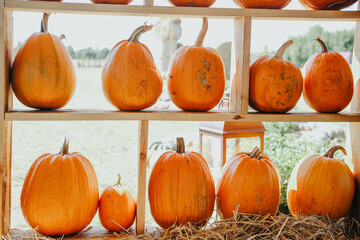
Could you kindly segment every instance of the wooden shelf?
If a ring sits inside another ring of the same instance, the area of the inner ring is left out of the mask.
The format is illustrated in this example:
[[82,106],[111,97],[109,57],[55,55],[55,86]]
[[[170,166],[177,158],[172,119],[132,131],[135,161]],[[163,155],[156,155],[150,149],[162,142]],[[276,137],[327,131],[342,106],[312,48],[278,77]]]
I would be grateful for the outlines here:
[[72,3],[60,2],[38,1],[10,0],[5,0],[5,8],[8,10],[18,11],[63,13],[78,14],[114,15],[129,16],[171,17],[187,17],[196,18],[205,16],[212,18],[232,19],[245,16],[253,17],[254,19],[293,20],[343,21],[352,21],[360,19],[360,11],[323,11],[301,10],[285,10],[263,9],[251,9],[229,8],[211,8],[177,7],[145,6],[131,6],[111,4]]
[[247,121],[252,122],[256,121],[271,122],[360,122],[360,114],[346,112],[335,114],[323,114],[311,112],[292,112],[284,114],[269,114],[253,112],[242,116],[236,113],[220,111],[200,112],[168,111],[151,111],[129,112],[98,110],[65,110],[49,111],[27,110],[13,110],[5,113],[5,120],[10,121],[97,121],[120,120],[141,120],[164,121]]
[[[116,233],[110,232],[103,228],[99,226],[95,226],[86,231],[86,230],[81,234],[69,235],[71,236],[60,238],[63,239],[87,240],[90,239],[95,240],[128,239],[132,239],[132,236],[136,234],[134,228],[129,229],[128,234],[122,233]],[[11,229],[10,232],[11,240],[35,240],[44,239],[40,236],[34,230],[30,229]],[[146,232],[149,233],[156,231],[156,227],[152,226],[146,226]]]

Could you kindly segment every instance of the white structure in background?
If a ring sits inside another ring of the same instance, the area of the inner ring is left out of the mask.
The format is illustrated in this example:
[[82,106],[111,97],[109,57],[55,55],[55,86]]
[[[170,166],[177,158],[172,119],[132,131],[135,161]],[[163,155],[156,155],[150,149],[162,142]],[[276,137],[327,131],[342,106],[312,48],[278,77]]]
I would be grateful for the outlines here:
[[160,69],[162,73],[162,74],[167,73],[169,65],[170,60],[173,53],[177,50],[178,46],[178,41],[181,37],[182,31],[180,24],[181,24],[181,20],[177,18],[176,19],[168,18],[161,18],[157,24],[156,25],[155,30],[155,34],[161,41],[162,39],[162,52],[160,60]]

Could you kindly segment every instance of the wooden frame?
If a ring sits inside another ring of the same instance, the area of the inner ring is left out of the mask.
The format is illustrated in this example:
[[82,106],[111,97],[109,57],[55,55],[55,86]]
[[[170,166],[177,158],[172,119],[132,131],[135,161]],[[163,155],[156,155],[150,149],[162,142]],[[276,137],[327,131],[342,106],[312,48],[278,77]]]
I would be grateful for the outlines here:
[[[1,161],[0,170],[0,178],[2,189],[0,194],[1,204],[0,235],[8,235],[10,227],[10,218],[11,200],[10,196],[11,182],[11,167],[12,121],[80,121],[115,120],[139,120],[139,147],[137,203],[136,234],[144,233],[145,225],[146,177],[146,165],[149,121],[161,120],[172,121],[267,121],[316,122],[360,122],[360,113],[321,114],[313,112],[296,112],[285,114],[267,114],[248,112],[248,100],[251,29],[252,19],[306,20],[337,21],[355,21],[360,19],[360,11],[323,11],[301,10],[285,10],[222,8],[194,8],[154,6],[154,0],[144,0],[143,6],[127,6],[107,4],[73,3],[38,1],[10,0],[0,0],[0,53],[1,57],[0,70],[0,101],[1,111],[0,124],[2,125],[0,135],[0,157]],[[13,31],[12,16],[12,11],[50,12],[80,14],[164,17],[170,16],[199,18],[206,16],[211,18],[234,19],[236,66],[236,76],[232,82],[231,103],[231,111],[212,111],[203,113],[195,112],[169,111],[152,111],[128,112],[97,110],[62,110],[49,112],[32,110],[12,110],[12,93],[9,83],[9,72],[11,64],[13,43],[12,35]],[[359,30],[357,25],[357,35]]]

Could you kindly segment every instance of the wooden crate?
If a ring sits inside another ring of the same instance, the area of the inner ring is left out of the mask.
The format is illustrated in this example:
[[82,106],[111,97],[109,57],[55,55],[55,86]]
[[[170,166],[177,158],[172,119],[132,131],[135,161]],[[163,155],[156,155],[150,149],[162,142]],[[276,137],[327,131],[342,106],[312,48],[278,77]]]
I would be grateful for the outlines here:
[[[144,233],[145,225],[146,177],[146,165],[149,121],[253,121],[298,122],[355,122],[354,129],[360,132],[360,113],[345,112],[337,114],[322,114],[311,112],[292,112],[285,114],[268,114],[248,112],[249,71],[250,59],[251,25],[253,19],[279,20],[351,21],[360,20],[360,11],[322,11],[300,10],[239,9],[235,8],[194,8],[154,6],[154,0],[144,0],[143,6],[128,6],[105,4],[75,3],[48,2],[44,1],[0,0],[0,54],[1,58],[0,71],[0,95],[4,96],[0,100],[0,122],[2,126],[0,134],[0,157],[1,161],[0,170],[0,179],[2,190],[0,194],[1,204],[0,235],[10,234],[11,195],[11,171],[12,121],[83,121],[118,120],[134,120],[139,121],[139,134],[137,200],[136,234]],[[125,112],[118,111],[65,109],[53,111],[21,110],[13,109],[12,104],[13,93],[9,84],[9,75],[11,64],[13,44],[13,11],[62,13],[133,16],[170,17],[185,17],[198,18],[203,17],[227,19],[234,19],[236,67],[236,79],[232,82],[230,111],[212,111],[203,113],[195,112],[171,111],[157,111]],[[109,239],[108,233],[95,227],[96,237],[100,239]],[[14,237],[20,239],[28,233],[12,228],[11,232]],[[360,175],[360,163],[355,162],[355,174]],[[360,37],[359,33],[360,26],[357,22],[355,41]],[[91,233],[81,237],[81,239],[95,237]],[[358,143],[355,138],[351,140],[353,145]],[[358,48],[360,41],[356,41],[354,45]],[[356,149],[352,151],[356,154]]]

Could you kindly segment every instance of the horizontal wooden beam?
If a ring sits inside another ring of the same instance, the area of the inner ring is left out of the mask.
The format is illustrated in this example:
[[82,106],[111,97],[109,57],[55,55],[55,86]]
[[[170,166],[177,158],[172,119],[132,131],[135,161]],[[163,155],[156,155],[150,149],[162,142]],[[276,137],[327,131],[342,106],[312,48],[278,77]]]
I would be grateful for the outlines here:
[[9,10],[18,11],[43,12],[59,13],[82,14],[112,15],[131,16],[169,17],[202,17],[206,16],[210,18],[232,19],[245,16],[249,16],[255,19],[271,19],[275,20],[280,19],[293,20],[342,21],[352,21],[360,19],[360,11],[324,11],[302,10],[286,10],[264,9],[251,9],[229,8],[209,8],[187,7],[172,7],[150,6],[143,6],[107,4],[75,3],[62,2],[40,1],[10,0],[5,0],[5,8]]
[[169,110],[163,111],[150,111],[150,110],[135,112],[130,112],[99,110],[66,110],[48,111],[26,110],[13,110],[5,113],[5,120],[10,121],[96,121],[119,120],[139,120],[162,121],[246,121],[253,122],[257,121],[272,122],[360,122],[360,113],[351,113],[347,112],[336,114],[323,114],[312,112],[293,112],[285,114],[270,114],[251,112],[249,114],[242,116],[233,112],[222,111],[196,112],[173,111]]

